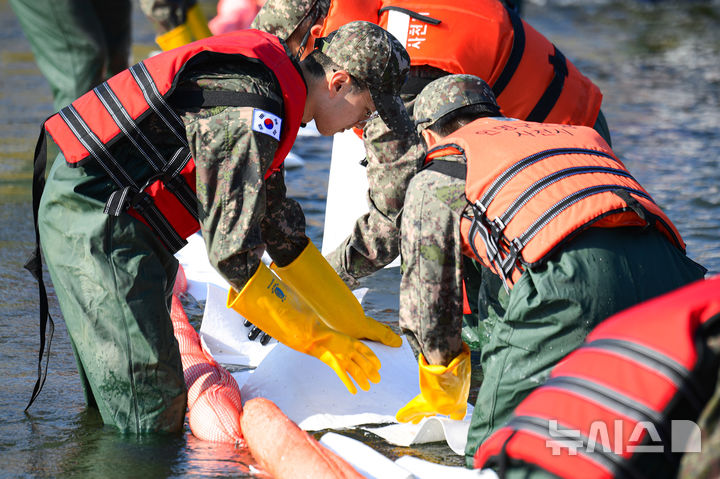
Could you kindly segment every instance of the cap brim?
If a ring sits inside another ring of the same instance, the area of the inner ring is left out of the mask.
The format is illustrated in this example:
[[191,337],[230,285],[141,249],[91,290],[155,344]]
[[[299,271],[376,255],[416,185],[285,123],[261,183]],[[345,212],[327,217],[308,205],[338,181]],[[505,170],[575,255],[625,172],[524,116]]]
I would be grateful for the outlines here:
[[414,131],[414,126],[405,107],[404,103],[399,96],[386,93],[373,91],[371,89],[371,95],[376,109],[379,115],[390,130],[401,132],[407,130]]

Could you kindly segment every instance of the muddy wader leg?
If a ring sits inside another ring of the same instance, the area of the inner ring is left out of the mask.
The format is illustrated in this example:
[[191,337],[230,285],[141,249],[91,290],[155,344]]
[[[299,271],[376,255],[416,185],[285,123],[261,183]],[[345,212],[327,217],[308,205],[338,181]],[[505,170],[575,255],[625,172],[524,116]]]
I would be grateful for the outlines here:
[[68,168],[60,155],[52,167],[40,206],[39,224],[43,253],[75,351],[79,370],[85,373],[83,383],[91,389],[85,395],[94,398],[104,422],[128,433],[173,432],[181,430],[186,410],[186,393],[181,361],[170,318],[170,300],[178,262],[164,247],[147,226],[126,213],[114,218],[103,213],[104,203],[80,193],[92,194],[94,188],[103,187],[105,183],[85,174],[97,165]]
[[525,272],[512,289],[505,316],[493,326],[488,343],[482,348],[481,359],[484,378],[479,390],[470,428],[466,450],[466,464],[472,468],[474,453],[482,442],[508,419],[516,405],[546,379],[552,366],[581,344],[589,332],[604,319],[621,310],[704,277],[704,270],[673,246],[660,234],[653,230],[643,231],[637,228],[591,228],[569,243],[560,256],[553,257],[544,267]]
[[50,84],[56,111],[65,106],[106,79],[109,75],[127,68],[130,49],[131,0],[8,0],[14,11],[30,44],[39,69]]

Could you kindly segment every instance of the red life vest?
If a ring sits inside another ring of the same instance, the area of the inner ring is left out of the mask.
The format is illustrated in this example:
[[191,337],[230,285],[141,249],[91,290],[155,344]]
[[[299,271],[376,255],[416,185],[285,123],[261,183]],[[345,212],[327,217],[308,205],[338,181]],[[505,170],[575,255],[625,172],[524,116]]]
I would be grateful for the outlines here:
[[[462,217],[461,226],[464,254],[475,258],[502,277],[507,287],[518,279],[525,267],[537,266],[577,233],[588,227],[654,226],[668,237],[675,245],[684,250],[684,244],[676,228],[643,188],[630,174],[599,134],[589,127],[553,124],[543,124],[500,118],[481,118],[456,131],[430,150],[426,159],[431,169],[449,168],[448,173],[466,180],[466,197],[474,215]],[[444,156],[460,154],[466,158],[467,163],[440,160]]]
[[[228,55],[260,62],[273,71],[281,87],[283,99],[282,104],[259,95],[243,92],[194,91],[201,96],[197,106],[251,106],[265,110],[283,118],[279,145],[265,178],[279,169],[293,144],[300,126],[307,93],[303,77],[276,37],[256,30],[247,30],[205,39],[153,56],[116,75],[98,87],[82,96],[46,121],[45,128],[62,151],[69,166],[82,165],[85,161],[96,160],[120,188],[109,198],[105,211],[116,216],[129,208],[129,213],[151,226],[172,252],[176,251],[186,244],[185,239],[199,229],[195,180],[195,163],[191,157],[182,121],[170,105],[168,98],[175,90],[180,75],[189,62],[211,55]],[[163,158],[151,141],[140,130],[138,126],[151,113],[158,115],[167,126],[168,134],[175,136],[181,146],[171,158]],[[144,184],[124,168],[121,160],[114,157],[109,147],[119,140],[131,141],[155,172]]]
[[[444,0],[332,0],[321,34],[325,36],[350,21],[363,20],[377,24],[394,34],[407,49],[413,66],[429,65],[452,74],[472,74],[485,80],[493,89],[502,112],[505,116],[532,121],[593,126],[599,113],[602,97],[600,90],[571,63],[563,55],[550,41],[497,0],[458,0],[451,2]],[[416,85],[412,89],[417,93],[422,85]],[[411,76],[406,87],[415,79]]]
[[699,452],[696,420],[713,394],[718,376],[718,357],[709,350],[706,340],[709,334],[716,334],[720,321],[720,276],[707,280],[702,280],[614,315],[595,328],[582,346],[570,354],[553,369],[548,380],[520,403],[507,423],[484,441],[474,455],[474,467],[479,468],[532,464],[562,478],[675,477],[682,452]]

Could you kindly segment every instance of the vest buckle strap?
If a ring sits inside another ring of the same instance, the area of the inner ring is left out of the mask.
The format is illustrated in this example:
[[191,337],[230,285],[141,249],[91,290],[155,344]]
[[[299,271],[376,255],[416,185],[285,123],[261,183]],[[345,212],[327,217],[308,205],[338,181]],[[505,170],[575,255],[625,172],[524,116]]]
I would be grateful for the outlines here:
[[522,271],[518,265],[518,261],[520,257],[520,250],[522,249],[522,245],[518,246],[516,237],[508,245],[508,252],[502,260],[499,266],[503,272],[507,281],[511,284],[513,283],[512,279],[512,275],[515,270]]
[[506,243],[507,241],[503,233],[506,226],[504,222],[498,217],[494,218],[496,219],[486,221],[488,222],[489,230],[492,236],[498,244]]
[[156,206],[151,196],[143,190],[156,181],[163,174],[158,174],[147,180],[139,192],[135,187],[130,186],[114,191],[110,196],[104,208],[104,213],[113,216],[118,216],[122,213],[132,208],[140,215],[155,232],[163,242],[170,252],[173,254],[186,245],[187,241],[183,238],[177,232]]
[[171,253],[174,254],[185,246],[187,242],[173,227],[155,204],[152,197],[144,191],[139,191],[131,200],[129,206],[133,208],[139,215],[143,217],[148,224],[160,238]]
[[[474,245],[474,239],[478,234],[485,245],[486,255],[491,262],[500,256],[500,246],[494,237],[490,233],[489,224],[487,218],[483,215],[475,215],[472,221],[470,233],[471,237],[470,243]],[[483,256],[479,255],[477,256],[480,258]]]
[[145,216],[146,210],[154,203],[150,195],[143,191],[138,191],[130,200],[128,204],[128,209],[131,208],[135,209],[141,216]]
[[506,225],[499,216],[492,220],[492,224],[493,224],[495,228],[494,228],[498,234],[502,234],[502,231],[505,229]]
[[[486,216],[482,215],[476,215],[472,220],[470,231],[470,247],[479,260],[483,257],[475,246],[475,238],[479,236],[485,247],[485,256],[494,272],[502,279],[503,285],[507,293],[510,293],[508,274],[506,271],[507,267],[506,263],[508,256],[504,260],[501,254],[500,245],[491,233],[492,229]],[[510,262],[510,271],[512,271],[512,267],[514,260]]]
[[104,213],[116,217],[128,209],[130,203],[132,198],[137,193],[137,189],[132,186],[127,186],[113,192],[108,199],[104,208]]

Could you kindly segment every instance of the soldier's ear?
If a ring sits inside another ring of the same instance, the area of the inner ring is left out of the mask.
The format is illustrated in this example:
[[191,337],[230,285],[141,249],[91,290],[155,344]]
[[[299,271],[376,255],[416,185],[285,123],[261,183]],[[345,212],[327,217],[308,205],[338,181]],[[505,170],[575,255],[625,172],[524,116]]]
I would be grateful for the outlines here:
[[332,97],[341,92],[345,86],[350,88],[352,80],[349,74],[344,70],[337,70],[332,73],[328,82],[331,96]]
[[436,144],[442,137],[437,133],[429,129],[424,129],[426,130],[422,130],[421,135],[425,141],[429,149]]

